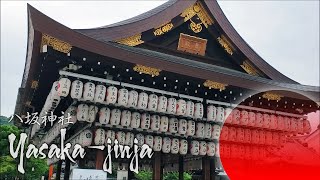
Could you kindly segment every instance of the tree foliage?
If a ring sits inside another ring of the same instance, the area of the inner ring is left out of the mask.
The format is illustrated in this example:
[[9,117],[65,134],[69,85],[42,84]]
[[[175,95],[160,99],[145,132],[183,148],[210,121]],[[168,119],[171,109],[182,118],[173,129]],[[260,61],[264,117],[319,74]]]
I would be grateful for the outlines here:
[[[148,170],[142,170],[141,172],[140,170],[138,174],[135,174],[135,178],[138,180],[151,180],[152,178],[152,171]],[[166,172],[168,173],[164,173],[163,180],[178,180],[179,178],[179,173],[177,172]],[[183,175],[183,179],[186,180],[192,180],[192,174],[187,172],[184,172]]]
[[29,180],[38,179],[48,171],[48,166],[45,160],[41,159],[37,159],[33,157],[29,159],[25,159],[26,163],[25,164],[25,174],[22,174],[18,172],[17,167],[19,159],[19,157],[16,158],[18,159],[13,159],[11,155],[10,156],[9,146],[8,135],[12,133],[16,135],[16,139],[14,147],[16,147],[18,141],[20,136],[20,130],[15,126],[10,124],[6,124],[4,125],[0,125],[0,179],[12,179],[16,178],[25,179]]

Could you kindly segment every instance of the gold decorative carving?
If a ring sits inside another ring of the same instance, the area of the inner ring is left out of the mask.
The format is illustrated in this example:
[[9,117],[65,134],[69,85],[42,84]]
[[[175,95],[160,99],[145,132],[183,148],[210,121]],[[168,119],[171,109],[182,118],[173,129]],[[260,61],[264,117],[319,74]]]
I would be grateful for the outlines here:
[[213,24],[213,20],[212,19],[206,11],[200,2],[196,2],[195,4],[187,8],[187,9],[179,16],[184,17],[184,22],[188,21],[190,19],[194,16],[197,15],[205,27],[208,28],[208,26]]
[[173,25],[171,22],[168,23],[160,27],[155,29],[153,33],[154,33],[155,36],[159,36],[164,34],[171,30],[174,26]]
[[144,42],[145,41],[141,40],[142,35],[140,34],[136,34],[136,35],[121,39],[115,42],[121,43],[119,44],[124,44],[130,46],[134,46],[144,43]]
[[181,33],[180,36],[178,44],[178,48],[177,49],[181,51],[184,51],[189,53],[196,54],[204,56],[205,54],[206,49],[207,41],[208,40],[197,37],[188,35]]
[[217,39],[221,46],[222,47],[223,47],[228,54],[233,55],[233,51],[231,47],[230,48],[231,45],[225,40],[226,39],[222,37],[218,37]]
[[267,92],[263,94],[262,97],[269,100],[273,100],[280,101],[283,96],[284,98],[284,96],[272,93],[269,93]]
[[190,19],[191,23],[190,22],[190,27],[193,32],[198,33],[202,31],[202,27],[201,24],[203,23],[197,23],[197,24]]
[[31,88],[33,89],[37,89],[38,85],[38,81],[34,80],[33,80],[31,84]]
[[247,60],[245,60],[242,65],[240,65],[247,73],[251,75],[258,76],[258,74],[254,67],[251,65],[250,64]]
[[161,71],[160,69],[150,67],[142,65],[137,64],[137,66],[136,64],[133,68],[133,70],[140,73],[147,74],[153,76],[159,76]]
[[225,90],[228,85],[226,84],[221,83],[212,81],[211,80],[207,80],[203,83],[204,87],[208,87],[210,89],[214,88],[213,89]]
[[47,45],[52,47],[53,49],[58,51],[61,52],[65,53],[69,53],[72,48],[71,44],[68,43],[55,38],[49,35],[45,34],[43,34],[42,37],[41,47],[42,49],[43,45]]

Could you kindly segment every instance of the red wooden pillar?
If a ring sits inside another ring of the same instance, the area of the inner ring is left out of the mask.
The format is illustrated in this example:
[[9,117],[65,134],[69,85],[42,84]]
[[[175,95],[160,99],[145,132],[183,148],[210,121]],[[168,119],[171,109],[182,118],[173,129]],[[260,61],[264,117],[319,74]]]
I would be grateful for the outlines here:
[[202,179],[205,180],[210,180],[210,162],[208,157],[203,157],[202,160]]
[[104,155],[104,151],[100,150],[97,150],[96,153],[95,165],[96,163],[95,168],[96,169],[102,170],[103,169]]
[[153,167],[153,179],[156,180],[161,180],[161,152],[154,152]]

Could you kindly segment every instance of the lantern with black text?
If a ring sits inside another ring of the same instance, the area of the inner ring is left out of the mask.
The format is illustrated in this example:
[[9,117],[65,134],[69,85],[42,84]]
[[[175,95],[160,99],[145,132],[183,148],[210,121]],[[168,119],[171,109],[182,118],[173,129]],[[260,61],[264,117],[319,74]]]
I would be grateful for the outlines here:
[[212,136],[212,125],[208,123],[205,123],[204,130],[204,138],[210,139]]
[[100,128],[95,130],[94,140],[94,144],[97,145],[104,145],[106,136],[105,131],[105,130]]
[[155,94],[150,94],[148,100],[148,106],[147,106],[149,110],[154,111],[158,110],[157,109],[158,101],[158,96]]
[[146,144],[151,148],[153,148],[153,140],[154,142],[153,138],[154,139],[152,135],[145,135],[145,144]]
[[199,119],[203,118],[204,111],[203,106],[203,104],[201,103],[195,103],[194,110],[195,108],[194,113],[194,118]]
[[[220,136],[221,131],[221,127],[218,125],[213,125],[212,132],[211,137],[212,135],[212,139],[214,139],[218,140]],[[226,133],[230,132],[227,130],[230,128],[226,127]],[[223,129],[225,127],[224,125]],[[229,136],[229,135],[230,134],[226,135]],[[225,133],[224,131],[223,133]],[[226,136],[225,134],[224,136]]]
[[167,97],[163,96],[160,96],[158,99],[157,111],[160,112],[164,113],[165,112],[167,111]]
[[98,107],[93,105],[91,105],[89,106],[88,117],[88,122],[92,123],[93,122],[96,120],[96,116],[98,112]]
[[79,104],[77,110],[77,119],[80,121],[86,121],[88,120],[89,106],[85,104]]
[[172,138],[171,143],[171,151],[169,151],[173,154],[177,154],[179,151],[179,139],[175,138]]
[[83,84],[80,80],[76,80],[72,82],[71,88],[71,92],[70,94],[71,98],[76,99],[80,100],[78,99],[82,98],[83,90]]
[[245,133],[244,142],[249,143],[251,143],[251,134],[252,136],[251,131],[252,130],[245,128],[244,133]]
[[249,112],[249,118],[248,125],[252,127],[257,126],[255,125],[256,121],[256,114],[253,112]]
[[236,141],[236,130],[238,130],[234,127],[229,127],[228,134],[229,132],[228,139],[230,141],[234,141],[232,142]]
[[140,113],[136,112],[134,112],[130,115],[132,116],[131,119],[131,123],[130,124],[132,128],[139,128],[140,126],[140,121],[141,117]]
[[187,127],[187,135],[189,136],[193,136],[195,133],[195,121],[192,120],[188,120]]
[[270,117],[270,128],[273,129],[277,129],[278,127],[278,123],[277,116],[273,114],[271,114]]
[[109,124],[110,118],[110,109],[106,107],[104,107],[100,109],[99,116],[99,122],[102,124]]
[[84,84],[83,97],[84,100],[87,101],[92,101],[94,100],[95,88],[95,84],[91,82],[88,82]]
[[238,109],[234,109],[232,112],[232,124],[240,124],[240,111]]
[[212,157],[213,155],[214,157],[215,151],[215,146],[214,142],[208,142],[207,145],[207,152],[206,153],[207,155]]
[[93,137],[92,132],[89,130],[85,130],[80,133],[79,144],[84,147],[89,146],[91,145]]
[[164,116],[161,116],[160,121],[160,129],[159,127],[161,133],[162,132],[167,132],[168,130],[169,125],[169,121],[168,117]]
[[177,107],[176,114],[179,115],[185,115],[186,113],[186,101],[182,99],[180,99],[177,101],[177,105],[176,109]]
[[186,104],[186,114],[184,114],[188,117],[193,117],[194,115],[194,102],[190,101],[187,101]]
[[236,136],[236,141],[241,142],[243,142],[245,137],[245,133],[243,128],[237,128],[236,130],[236,134],[237,138]]
[[139,134],[136,135],[136,138],[138,142],[137,141],[137,145],[140,147],[145,143],[145,139],[144,135],[139,133]]
[[158,115],[152,115],[151,118],[151,130],[156,131],[158,131],[160,127],[160,116]]
[[106,102],[109,104],[115,104],[117,100],[118,90],[117,88],[113,86],[109,86],[107,89]]
[[187,140],[183,139],[181,139],[179,143],[179,152],[182,156],[183,155],[187,154],[188,148],[188,144]]
[[258,112],[257,114],[256,112],[256,121],[255,126],[258,127],[263,127],[263,115],[262,114]]
[[133,145],[134,139],[134,134],[130,132],[127,132],[125,138],[124,146],[125,145],[126,145],[130,147],[134,146]]
[[[223,126],[221,132],[220,136],[220,140],[228,140],[228,137],[229,133],[228,132],[229,128],[227,126]],[[212,136],[214,132],[213,130],[212,134]],[[214,128],[215,124],[213,127],[214,130],[215,126]],[[213,137],[212,137],[213,139],[215,138]]]
[[131,120],[131,116],[132,116],[130,111],[126,110],[123,110],[121,113],[121,126],[126,126],[126,127],[130,126]]
[[123,106],[127,106],[128,102],[129,95],[129,91],[127,89],[123,88],[121,88],[120,90],[119,88],[118,95],[118,105]]
[[119,132],[116,132],[116,139],[118,140],[118,144],[123,145],[125,144],[125,140],[126,136],[125,132],[121,131],[117,131]]
[[197,123],[196,126],[196,136],[200,138],[203,138],[204,136],[204,123]]
[[106,133],[106,138],[105,143],[107,146],[107,140],[110,139],[111,140],[111,144],[114,144],[115,136],[116,138],[116,133],[112,130],[107,130]]
[[269,128],[270,126],[271,121],[270,116],[269,114],[263,114],[263,126],[261,127],[265,128]]
[[176,105],[176,99],[171,97],[171,98],[168,99],[167,108],[167,112],[171,114],[175,114],[176,112],[176,107],[177,103]]
[[179,122],[177,118],[170,118],[169,121],[169,132],[172,133],[177,133],[178,131],[178,124]]
[[187,121],[185,119],[181,119],[179,120],[178,129],[178,133],[183,135],[186,134],[187,130]]
[[71,81],[67,78],[61,78],[59,81],[59,87],[58,92],[59,90],[59,95],[63,97],[67,97],[69,93],[71,85]]
[[129,91],[128,98],[128,102],[127,106],[130,107],[137,107],[138,101],[138,92],[134,90],[130,90],[132,91]]
[[240,124],[243,125],[248,125],[249,119],[249,115],[248,111],[242,110],[240,114]]
[[155,152],[160,151],[161,151],[162,145],[162,137],[158,136],[155,136],[154,139],[153,147],[153,151],[157,151]]
[[171,139],[169,137],[165,137],[163,138],[162,147],[162,152],[165,153],[169,153],[171,150]]
[[199,144],[199,155],[206,155],[207,151],[207,143],[204,141],[200,141]]
[[101,85],[98,85],[96,86],[95,91],[94,102],[102,103],[105,99],[106,93],[106,88],[105,86],[100,84]]
[[190,149],[190,153],[193,155],[199,155],[199,147],[200,149],[199,145],[199,141],[193,140],[192,142],[191,140]]
[[215,106],[211,105],[210,104],[207,108],[207,120],[210,121],[216,121],[217,110]]
[[225,109],[222,107],[217,107],[217,116],[216,121],[221,123],[224,122],[225,118]]
[[118,125],[120,124],[121,112],[119,109],[115,109],[111,110],[110,124],[113,125]]

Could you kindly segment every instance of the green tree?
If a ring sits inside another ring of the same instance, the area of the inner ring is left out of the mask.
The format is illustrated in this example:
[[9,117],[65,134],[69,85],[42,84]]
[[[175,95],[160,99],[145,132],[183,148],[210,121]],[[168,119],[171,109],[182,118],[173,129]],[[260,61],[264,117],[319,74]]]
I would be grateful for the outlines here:
[[26,159],[25,170],[26,174],[22,174],[17,171],[17,168],[19,157],[17,159],[13,159],[11,155],[10,156],[9,146],[8,135],[12,133],[16,135],[15,145],[14,146],[16,147],[18,141],[20,136],[20,131],[16,126],[7,124],[5,125],[0,125],[0,179],[13,179],[17,177],[29,180],[38,179],[44,174],[48,171],[48,166],[46,162],[46,160],[33,158],[33,157],[29,159]]
[[135,173],[135,178],[138,180],[151,180],[152,178],[152,172],[148,170],[143,170],[139,171],[136,175]]
[[[164,178],[162,179],[167,180],[178,180],[179,178],[179,173],[177,172],[168,172],[164,174]],[[186,180],[190,180],[192,179],[192,175],[190,173],[186,172],[184,172],[183,175],[183,179]]]

